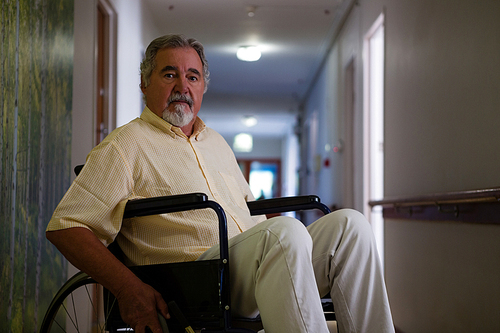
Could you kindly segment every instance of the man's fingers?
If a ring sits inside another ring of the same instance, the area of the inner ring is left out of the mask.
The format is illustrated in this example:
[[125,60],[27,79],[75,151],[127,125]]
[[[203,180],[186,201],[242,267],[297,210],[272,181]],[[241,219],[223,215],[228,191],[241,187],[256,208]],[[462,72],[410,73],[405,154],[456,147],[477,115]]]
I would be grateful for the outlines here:
[[146,333],[149,331],[142,325],[137,325],[133,328],[135,333]]
[[170,315],[167,303],[164,300],[161,295],[161,294],[158,293],[154,296],[156,296],[156,302],[158,311],[164,318],[169,319],[170,319]]
[[168,329],[164,332],[158,315],[160,314],[167,319],[170,318],[168,307],[161,295],[152,287],[146,284],[142,284],[137,288],[132,289],[127,293],[123,293],[121,298],[118,299],[122,319],[133,328],[138,333],[164,333],[168,332]]

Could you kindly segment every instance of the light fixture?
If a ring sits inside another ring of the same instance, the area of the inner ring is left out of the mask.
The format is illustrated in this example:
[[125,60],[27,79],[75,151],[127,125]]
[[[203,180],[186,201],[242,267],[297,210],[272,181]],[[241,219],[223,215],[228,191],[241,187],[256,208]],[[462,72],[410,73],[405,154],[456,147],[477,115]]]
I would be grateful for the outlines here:
[[256,125],[257,123],[257,119],[253,116],[244,116],[242,119],[243,124],[247,127],[252,127]]
[[252,6],[247,6],[246,9],[248,17],[253,17],[255,16],[255,12],[257,8],[257,6],[251,5]]
[[261,56],[261,52],[257,46],[243,46],[239,48],[237,52],[237,57],[239,60],[246,61],[250,62],[259,60]]
[[245,133],[242,133],[238,134],[234,137],[233,148],[235,152],[251,152],[253,148],[253,139],[252,135]]

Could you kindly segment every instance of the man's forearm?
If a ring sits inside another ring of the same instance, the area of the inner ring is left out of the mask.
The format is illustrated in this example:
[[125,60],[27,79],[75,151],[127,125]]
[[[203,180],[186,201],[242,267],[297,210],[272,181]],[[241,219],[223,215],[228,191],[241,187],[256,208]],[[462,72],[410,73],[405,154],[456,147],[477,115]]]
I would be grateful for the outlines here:
[[129,288],[140,281],[133,273],[110,252],[91,231],[85,228],[77,227],[53,231],[48,231],[46,234],[47,239],[52,242],[65,257],[76,267],[91,276],[115,295],[117,295],[125,288]]

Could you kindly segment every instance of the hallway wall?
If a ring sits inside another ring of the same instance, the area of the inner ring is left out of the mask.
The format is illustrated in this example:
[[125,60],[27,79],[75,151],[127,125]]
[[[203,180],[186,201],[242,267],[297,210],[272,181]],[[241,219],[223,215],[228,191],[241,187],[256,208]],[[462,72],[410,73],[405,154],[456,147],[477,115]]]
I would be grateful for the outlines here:
[[[466,1],[359,0],[335,42],[322,76],[310,96],[322,96],[329,102],[320,105],[315,97],[306,103],[305,114],[310,115],[316,109],[320,118],[330,120],[317,136],[319,150],[326,144],[335,145],[342,129],[343,82],[341,77],[350,42],[359,43],[349,48],[359,57],[364,35],[381,13],[385,13],[386,58],[385,63],[385,193],[387,197],[415,195],[500,186],[500,134],[498,127],[500,120],[500,2],[494,0]],[[396,326],[403,332],[498,332],[500,328],[500,286],[500,226],[444,222],[385,220],[385,250],[386,280]],[[330,189],[316,187],[322,191],[330,191],[330,196],[342,203],[339,185],[342,176],[339,162],[332,152],[333,162],[330,170],[333,179]],[[358,65],[356,109],[359,116],[362,70]],[[357,131],[358,142],[354,149],[362,149],[362,133]],[[315,177],[327,171],[323,166],[309,177]],[[355,128],[362,128],[362,118],[355,118]],[[354,186],[355,198],[361,198],[360,187]],[[355,172],[358,184],[363,181],[361,173]]]
[[[385,192],[387,196],[402,196],[500,186],[500,154],[500,133],[497,128],[500,121],[500,19],[500,2],[492,0],[463,1],[367,1],[364,15],[368,21],[386,6],[386,35],[385,176]],[[386,276],[396,322],[403,332],[498,332],[500,328],[500,286],[500,225],[484,225],[388,220],[385,225],[386,249]]]

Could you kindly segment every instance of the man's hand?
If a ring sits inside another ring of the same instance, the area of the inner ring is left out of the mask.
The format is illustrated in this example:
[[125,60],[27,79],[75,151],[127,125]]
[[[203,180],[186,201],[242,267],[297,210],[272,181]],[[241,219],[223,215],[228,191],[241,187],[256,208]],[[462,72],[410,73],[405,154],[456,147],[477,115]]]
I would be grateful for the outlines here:
[[167,305],[160,294],[153,288],[145,283],[139,282],[134,285],[133,287],[122,290],[116,295],[122,319],[131,327],[138,333],[145,333],[145,328],[148,326],[153,333],[161,333],[162,329],[158,317],[158,313],[162,314],[166,319],[170,318]]

